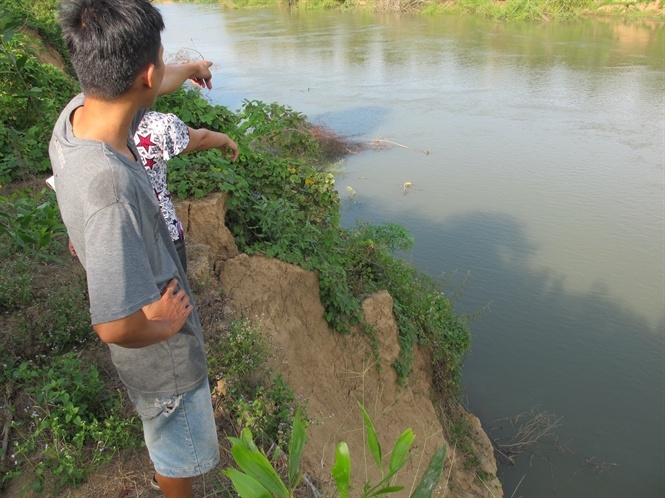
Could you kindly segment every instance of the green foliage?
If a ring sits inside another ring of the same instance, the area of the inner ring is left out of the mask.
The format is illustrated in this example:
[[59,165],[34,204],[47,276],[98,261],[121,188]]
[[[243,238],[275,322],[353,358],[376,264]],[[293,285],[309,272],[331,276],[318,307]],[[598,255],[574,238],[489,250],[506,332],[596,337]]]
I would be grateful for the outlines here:
[[220,336],[214,340],[208,342],[209,377],[217,382],[213,390],[213,395],[225,404],[239,425],[250,428],[262,444],[274,443],[283,448],[290,437],[291,424],[296,407],[296,399],[292,391],[279,374],[275,375],[265,366],[270,354],[270,347],[257,328],[249,321],[244,319],[231,322]]
[[34,262],[23,255],[17,255],[17,258],[5,258],[0,264],[0,311],[12,311],[20,307],[29,303],[32,297],[32,285],[34,266]]
[[269,345],[262,335],[259,329],[246,319],[241,319],[229,323],[220,335],[208,343],[209,369],[209,377],[219,379],[223,377],[226,383],[228,392],[233,396],[239,396],[245,394],[259,383],[265,372],[265,364],[270,354]]
[[244,498],[255,497],[254,498],[275,496],[282,498],[293,498],[294,493],[302,478],[302,473],[300,469],[300,460],[306,440],[306,423],[302,418],[300,411],[295,414],[293,424],[292,435],[289,445],[288,474],[286,483],[284,483],[266,455],[254,444],[251,430],[247,428],[243,429],[240,439],[236,438],[228,438],[232,445],[231,452],[234,460],[243,472],[231,468],[224,470],[223,474],[230,478],[236,491]]
[[[299,463],[306,440],[306,425],[298,412],[294,419],[291,441],[289,445],[288,478],[286,485],[266,455],[254,444],[251,430],[244,428],[240,438],[228,438],[232,445],[231,453],[236,463],[242,472],[232,468],[225,469],[222,473],[231,479],[235,490],[241,498],[267,498],[274,496],[280,498],[293,498],[301,478]],[[364,485],[362,498],[368,498],[402,491],[404,486],[390,484],[408,461],[411,447],[416,437],[410,427],[399,436],[392,448],[390,460],[387,469],[383,467],[380,443],[372,422],[364,407],[359,404],[364,420],[367,445],[382,475],[381,481],[373,485],[368,481]],[[341,441],[336,448],[336,457],[331,473],[341,498],[349,498],[351,474],[351,459],[347,443]],[[420,482],[411,498],[429,498],[442,473],[447,448],[443,447],[437,450]]]
[[76,350],[88,343],[96,337],[91,327],[88,306],[87,290],[83,278],[73,280],[70,285],[63,285],[48,291],[44,299],[35,305],[35,309],[23,316],[25,321],[19,320],[19,328],[22,323],[25,331],[25,339],[30,338],[31,342],[24,347],[29,351],[37,347],[39,352],[46,352],[52,354],[58,354],[71,350]]
[[11,449],[10,462],[13,468],[2,480],[11,479],[30,466],[34,475],[33,490],[42,492],[50,488],[56,492],[64,486],[80,484],[93,471],[111,458],[120,449],[135,446],[140,439],[134,420],[118,416],[123,404],[117,393],[109,397],[98,371],[93,365],[87,365],[74,352],[48,358],[42,356],[22,363],[11,372],[11,381],[28,394],[28,399],[24,406],[18,408],[23,414],[13,423],[12,429],[21,436]]
[[581,17],[587,11],[598,6],[591,0],[550,0],[546,1],[534,0],[507,0],[503,2],[497,2],[485,0],[460,0],[453,2],[431,2],[424,10],[424,14],[441,14],[445,13],[462,14],[474,14],[496,20],[546,21],[557,20],[563,20]]
[[346,271],[351,287],[363,295],[385,289],[393,296],[393,306],[399,329],[400,354],[393,365],[402,381],[411,373],[414,345],[419,344],[425,345],[432,354],[436,387],[442,395],[454,397],[458,394],[463,357],[471,345],[470,336],[464,318],[455,314],[451,303],[439,289],[433,278],[419,271],[407,261],[395,257],[395,253],[408,250],[414,241],[403,227],[393,224],[374,226],[367,224],[358,224],[355,229],[343,233],[343,252],[346,258]]
[[29,190],[23,192],[17,191],[9,197],[0,196],[0,244],[5,244],[4,252],[15,251],[19,250],[42,259],[52,259],[55,246],[51,244],[54,238],[66,236],[66,229],[61,220],[58,208],[52,192],[43,189],[36,193]]
[[56,49],[66,62],[68,59],[68,53],[61,35],[61,29],[58,20],[58,16],[60,0],[1,0],[0,5],[0,15],[5,14],[12,18],[20,19],[22,26],[36,31],[38,35],[52,47]]
[[336,449],[335,463],[331,469],[331,474],[335,482],[338,491],[342,498],[348,498],[349,494],[351,467],[350,453],[346,442],[340,442]]
[[79,87],[74,80],[53,66],[39,63],[26,36],[16,31],[23,21],[21,17],[0,9],[0,182],[24,179],[50,170],[48,155],[48,145],[52,128],[62,108],[77,91]]
[[242,396],[238,398],[230,398],[231,410],[236,416],[239,425],[252,429],[256,435],[258,441],[265,445],[275,442],[278,446],[282,447],[288,439],[290,430],[290,422],[293,418],[293,413],[296,401],[292,391],[284,382],[280,374],[274,377],[270,376],[266,382],[267,386],[258,386],[252,396]]
[[[369,481],[365,483],[363,498],[369,498],[378,495],[401,491],[404,486],[394,486],[390,485],[391,481],[406,463],[409,451],[415,439],[415,436],[410,428],[405,431],[399,436],[392,449],[388,469],[383,468],[381,446],[372,421],[363,406],[359,404],[363,417],[366,436],[366,444],[368,447],[377,467],[381,472],[382,478],[377,484],[371,485]],[[345,482],[341,482],[341,473],[340,477],[336,479],[336,485],[341,485],[344,490],[349,489],[349,481]],[[337,455],[344,455],[344,448],[338,447]],[[350,479],[350,473],[348,473],[348,479]]]
[[437,485],[443,470],[447,448],[446,446],[441,446],[434,454],[427,469],[422,478],[420,483],[411,496],[411,498],[429,498]]

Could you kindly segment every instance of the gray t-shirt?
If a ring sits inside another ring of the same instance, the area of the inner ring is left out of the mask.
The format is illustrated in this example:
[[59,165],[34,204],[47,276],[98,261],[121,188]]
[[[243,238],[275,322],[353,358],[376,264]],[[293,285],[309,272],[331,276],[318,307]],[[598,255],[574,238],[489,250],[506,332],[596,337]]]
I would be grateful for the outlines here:
[[[103,142],[76,139],[70,120],[71,113],[85,101],[82,94],[72,100],[60,115],[53,132],[49,148],[58,202],[63,220],[80,261],[86,270],[92,323],[99,324],[124,318],[159,299],[168,282],[175,277],[193,301],[193,297],[151,184],[141,163],[132,161]],[[132,349],[109,344],[113,362],[121,379],[134,395],[156,397],[181,394],[197,387],[207,375],[204,346],[198,314],[193,310],[182,329],[170,339],[147,347]],[[134,118],[127,142],[135,157],[139,157],[132,138],[143,112]]]

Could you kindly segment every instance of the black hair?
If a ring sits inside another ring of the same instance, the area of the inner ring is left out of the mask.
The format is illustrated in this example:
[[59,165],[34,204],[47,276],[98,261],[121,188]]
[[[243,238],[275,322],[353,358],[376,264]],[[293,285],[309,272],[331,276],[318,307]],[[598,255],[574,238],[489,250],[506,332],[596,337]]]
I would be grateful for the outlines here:
[[128,91],[134,83],[140,71],[150,64],[158,64],[161,35],[164,25],[161,13],[147,0],[71,0],[62,2],[60,18],[64,39],[69,49],[72,64],[76,72],[84,95],[108,101],[114,100]]

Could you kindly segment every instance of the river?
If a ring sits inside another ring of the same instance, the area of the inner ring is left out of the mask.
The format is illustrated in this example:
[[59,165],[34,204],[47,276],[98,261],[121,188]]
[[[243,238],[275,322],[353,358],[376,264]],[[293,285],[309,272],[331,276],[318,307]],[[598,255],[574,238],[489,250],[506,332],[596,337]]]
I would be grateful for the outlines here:
[[459,312],[470,313],[473,347],[463,366],[466,402],[494,438],[502,437],[512,418],[523,412],[544,412],[558,420],[556,435],[519,457],[515,466],[501,465],[499,473],[507,497],[661,498],[665,491],[665,27],[655,22],[594,19],[552,24],[498,23],[472,18],[269,10],[226,11],[215,5],[159,4],[167,26],[163,39],[167,55],[184,48],[213,60],[214,88],[207,97],[235,110],[245,98],[288,105],[342,134],[361,140],[381,139],[399,144],[387,149],[348,156],[335,180],[344,204],[344,224],[394,222],[404,225],[415,237],[415,247],[407,256],[421,269],[442,279]]

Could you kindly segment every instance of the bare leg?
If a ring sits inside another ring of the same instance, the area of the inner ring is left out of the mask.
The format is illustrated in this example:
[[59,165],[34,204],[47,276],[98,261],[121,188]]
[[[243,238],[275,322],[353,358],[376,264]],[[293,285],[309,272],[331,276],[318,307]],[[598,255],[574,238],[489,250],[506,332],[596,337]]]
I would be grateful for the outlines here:
[[156,473],[155,476],[158,483],[165,498],[193,498],[193,478],[169,478]]

